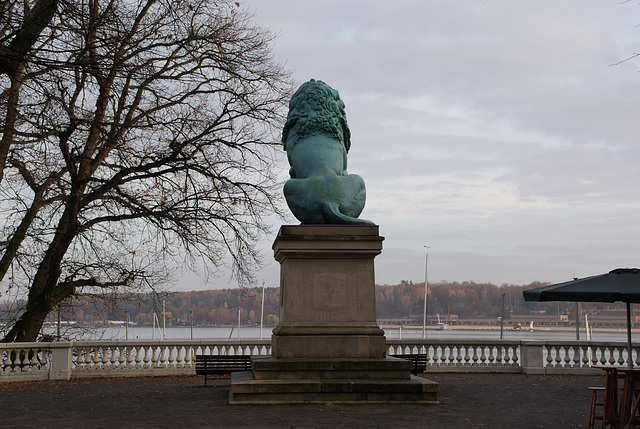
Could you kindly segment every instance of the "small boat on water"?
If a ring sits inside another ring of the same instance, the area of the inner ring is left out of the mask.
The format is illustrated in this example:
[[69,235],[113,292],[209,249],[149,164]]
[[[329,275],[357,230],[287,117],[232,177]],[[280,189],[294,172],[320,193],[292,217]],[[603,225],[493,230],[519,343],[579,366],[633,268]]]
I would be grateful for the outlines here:
[[444,330],[448,329],[448,324],[441,322],[439,315],[440,314],[437,314],[438,322],[438,329],[440,330]]
[[522,326],[519,322],[518,324],[514,324],[511,329],[513,331],[522,331]]
[[[522,331],[524,330],[521,323],[516,323],[518,324],[514,324],[511,329],[513,331]],[[533,321],[530,322],[529,331],[533,332]]]

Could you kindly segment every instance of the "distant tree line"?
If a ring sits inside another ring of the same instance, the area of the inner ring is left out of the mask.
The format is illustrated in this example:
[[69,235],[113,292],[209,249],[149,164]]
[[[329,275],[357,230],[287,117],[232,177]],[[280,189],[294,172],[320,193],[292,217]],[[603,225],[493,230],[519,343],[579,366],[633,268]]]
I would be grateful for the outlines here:
[[[185,292],[175,292],[160,294],[153,293],[122,295],[111,301],[112,305],[106,304],[109,300],[95,300],[85,297],[78,299],[68,300],[62,304],[61,311],[64,319],[85,322],[123,321],[128,317],[131,322],[136,322],[142,325],[151,325],[155,316],[162,321],[164,309],[168,324],[174,325],[189,325],[193,319],[193,325],[230,325],[238,322],[238,309],[240,309],[240,320],[243,325],[260,323],[262,299],[262,288],[242,288],[240,289],[229,289]],[[277,321],[279,306],[279,288],[265,288],[264,312],[265,320],[273,324]]]
[[[193,325],[226,326],[237,323],[239,308],[241,324],[245,326],[260,323],[262,299],[262,288],[241,288],[159,294],[149,293],[144,294],[114,295],[107,299],[103,296],[95,299],[89,296],[67,299],[60,306],[61,319],[89,323],[97,323],[111,321],[124,321],[128,315],[130,321],[145,325],[153,324],[154,313],[161,324],[164,303],[166,322],[171,325],[189,325],[193,319]],[[556,315],[568,315],[571,320],[575,317],[575,305],[570,302],[524,302],[522,291],[546,285],[536,281],[528,285],[519,285],[464,282],[441,282],[428,285],[428,315],[432,318],[438,313],[443,319],[450,315],[455,315],[460,319],[489,319],[501,316],[503,294],[505,305],[505,318],[509,319],[510,315],[545,314]],[[418,323],[422,321],[424,301],[424,283],[414,283],[409,280],[396,285],[376,285],[377,317],[383,319],[404,319],[409,323]],[[264,313],[264,325],[271,326],[278,324],[280,291],[278,287],[265,288]],[[9,318],[12,308],[19,307],[20,302],[0,302],[0,326]],[[616,304],[593,303],[588,305],[583,304],[583,310],[600,307],[616,307]],[[50,315],[50,321],[56,323],[57,311]]]
[[[536,314],[558,314],[567,315],[571,318],[575,318],[575,304],[571,302],[525,302],[523,296],[523,291],[547,285],[549,283],[533,282],[527,285],[503,284],[499,286],[489,283],[468,282],[449,282],[429,283],[427,300],[428,316],[432,317],[437,314],[443,317],[456,314],[459,319],[475,319],[482,318],[487,319],[500,317],[502,313],[502,299],[504,294],[505,320],[513,314],[521,315]],[[377,318],[385,318],[412,319],[416,321],[422,321],[424,306],[424,282],[415,284],[411,281],[403,281],[397,285],[382,285],[376,286],[376,296]],[[582,309],[594,307],[611,306],[613,304],[596,303],[588,305],[583,304]]]

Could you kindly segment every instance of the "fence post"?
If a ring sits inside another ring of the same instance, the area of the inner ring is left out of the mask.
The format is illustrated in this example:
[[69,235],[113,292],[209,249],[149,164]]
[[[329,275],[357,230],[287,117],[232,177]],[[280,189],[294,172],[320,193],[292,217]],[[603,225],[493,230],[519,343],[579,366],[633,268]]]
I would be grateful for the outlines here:
[[526,374],[544,374],[545,372],[543,357],[543,347],[545,343],[544,341],[539,341],[529,340],[529,341],[520,341],[522,372]]
[[52,352],[52,358],[51,367],[49,373],[49,380],[69,380],[71,371],[71,362],[72,342],[52,342],[50,345]]

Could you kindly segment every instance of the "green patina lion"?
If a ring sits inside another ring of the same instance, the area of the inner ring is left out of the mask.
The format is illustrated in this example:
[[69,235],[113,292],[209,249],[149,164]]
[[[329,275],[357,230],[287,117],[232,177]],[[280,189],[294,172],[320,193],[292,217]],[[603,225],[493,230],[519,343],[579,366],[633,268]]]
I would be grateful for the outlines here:
[[324,224],[375,225],[370,221],[357,218],[365,206],[366,194],[364,181],[360,176],[347,173],[347,153],[350,147],[350,131],[348,127],[343,103],[337,91],[323,82],[312,79],[300,87],[290,100],[288,117],[283,130],[282,142],[286,150],[290,166],[290,179],[285,183],[284,193],[288,206],[299,221],[304,224]]

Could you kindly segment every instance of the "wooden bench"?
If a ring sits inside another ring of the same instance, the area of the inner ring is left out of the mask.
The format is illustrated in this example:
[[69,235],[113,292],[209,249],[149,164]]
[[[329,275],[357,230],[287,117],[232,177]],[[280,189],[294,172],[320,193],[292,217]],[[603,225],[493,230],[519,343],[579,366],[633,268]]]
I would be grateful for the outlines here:
[[196,375],[204,375],[204,384],[207,385],[207,375],[212,374],[229,374],[233,372],[243,371],[247,371],[251,370],[251,363],[249,355],[196,355]]
[[411,372],[413,375],[417,375],[419,373],[425,372],[427,368],[427,354],[399,354],[397,355],[389,355],[392,357],[399,358],[411,361],[415,364]]

